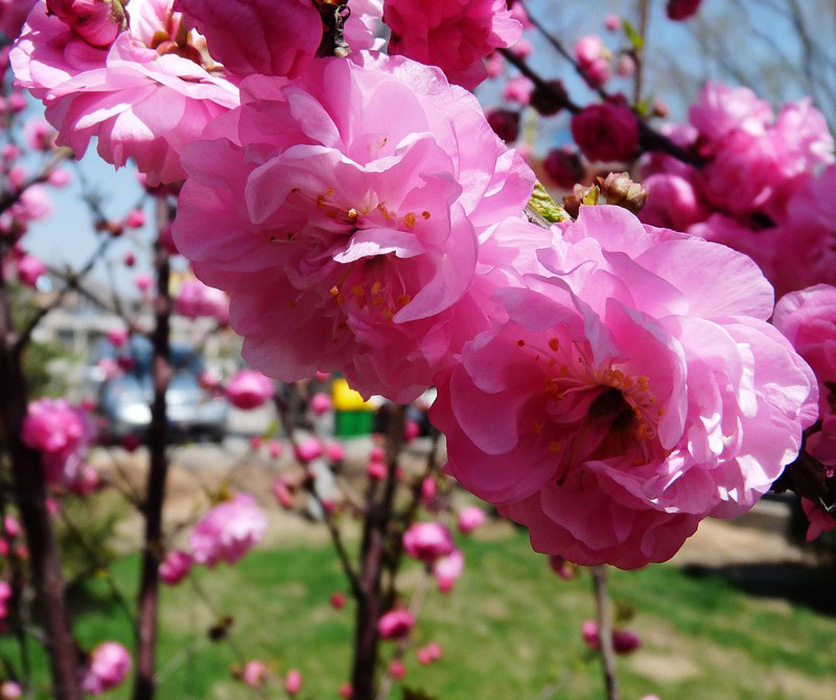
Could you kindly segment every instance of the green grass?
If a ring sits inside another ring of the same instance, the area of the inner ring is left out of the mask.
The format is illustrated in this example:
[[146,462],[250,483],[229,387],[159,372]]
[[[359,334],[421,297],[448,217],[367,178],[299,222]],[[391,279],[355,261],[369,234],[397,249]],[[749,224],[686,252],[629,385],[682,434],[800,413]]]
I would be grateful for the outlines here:
[[[836,620],[778,600],[747,597],[718,576],[691,577],[671,566],[655,566],[636,572],[612,572],[612,597],[623,607],[636,610],[627,626],[643,637],[643,648],[618,662],[623,700],[635,700],[653,692],[665,700],[817,698],[836,697]],[[598,661],[590,660],[578,632],[582,621],[594,616],[588,576],[566,583],[551,573],[544,558],[531,553],[524,535],[517,533],[489,541],[471,538],[462,541],[468,566],[454,593],[445,596],[432,589],[415,635],[416,645],[438,640],[444,650],[444,660],[430,667],[419,666],[413,653],[407,654],[407,686],[425,689],[440,700],[537,700],[549,684],[558,684],[555,699],[602,698]],[[212,610],[187,582],[163,591],[159,660],[166,675],[158,696],[163,700],[255,698],[256,694],[230,678],[229,667],[237,660],[230,643],[209,641],[206,631],[223,613],[235,615],[229,638],[246,658],[260,658],[279,671],[298,667],[305,677],[304,698],[332,699],[349,672],[353,609],[350,603],[340,612],[328,605],[329,594],[344,587],[337,561],[329,548],[313,547],[254,551],[235,567],[198,572],[196,579]],[[111,598],[106,580],[93,580],[72,601],[81,613],[75,630],[83,646],[110,638],[132,643],[124,613]],[[115,582],[133,602],[137,559],[119,561],[111,570]],[[420,571],[414,566],[404,576],[408,584],[416,581]],[[128,687],[109,694],[113,700],[128,699]],[[0,646],[5,655],[14,655],[15,647],[6,639]],[[272,686],[266,697],[284,697],[278,686]],[[35,658],[35,666],[43,669],[43,658]]]

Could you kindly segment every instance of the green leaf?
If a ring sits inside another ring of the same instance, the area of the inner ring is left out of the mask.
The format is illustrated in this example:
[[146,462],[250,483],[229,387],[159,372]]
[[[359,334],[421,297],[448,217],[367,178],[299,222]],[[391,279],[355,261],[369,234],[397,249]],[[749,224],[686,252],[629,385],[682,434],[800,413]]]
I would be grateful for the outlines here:
[[541,183],[537,182],[528,205],[549,222],[552,223],[569,220],[570,218],[566,211],[552,199]]
[[642,50],[644,44],[644,40],[634,27],[628,20],[624,19],[623,22],[623,28],[633,50],[637,52]]

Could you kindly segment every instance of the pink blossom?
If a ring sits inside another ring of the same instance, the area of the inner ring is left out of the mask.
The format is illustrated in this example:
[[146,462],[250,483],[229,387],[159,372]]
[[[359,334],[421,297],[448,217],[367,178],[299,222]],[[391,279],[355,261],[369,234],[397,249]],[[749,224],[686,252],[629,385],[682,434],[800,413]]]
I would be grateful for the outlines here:
[[622,162],[630,160],[635,154],[638,147],[639,131],[637,118],[628,107],[609,103],[602,103],[586,107],[572,116],[571,125],[572,136],[583,154],[591,161],[615,161]]
[[301,690],[302,684],[302,677],[301,672],[295,669],[291,669],[287,674],[285,680],[285,691],[292,697],[296,695]]
[[676,21],[681,21],[689,18],[695,14],[698,10],[702,0],[668,0],[666,11],[669,19]]
[[371,461],[367,467],[367,474],[371,479],[380,480],[386,477],[387,471],[386,465],[381,462]]
[[317,392],[311,399],[311,409],[316,416],[321,416],[327,413],[331,410],[332,404],[330,396],[323,392]]
[[265,534],[267,523],[264,513],[256,504],[254,499],[250,494],[239,493],[233,499],[217,505],[195,525],[190,537],[190,541],[194,562],[213,569],[221,560],[232,566],[243,557]]
[[127,228],[136,229],[142,228],[146,222],[146,218],[144,210],[140,208],[137,208],[128,213],[125,219],[125,225]]
[[129,338],[129,332],[122,328],[107,331],[105,338],[112,345],[117,348],[125,344]]
[[323,444],[319,439],[313,436],[309,436],[299,441],[294,447],[294,453],[297,459],[304,464],[308,464],[322,456],[324,452]]
[[432,565],[437,559],[450,555],[455,549],[452,537],[448,529],[439,523],[435,522],[419,522],[411,525],[403,535],[403,544],[405,552],[412,558]]
[[709,144],[717,144],[734,131],[742,131],[752,136],[760,136],[764,134],[767,126],[773,119],[773,110],[768,103],[759,99],[751,89],[743,87],[733,88],[719,82],[707,81],[699,95],[697,102],[689,108],[689,121],[699,132],[702,138]]
[[241,370],[227,383],[225,391],[227,397],[232,405],[239,409],[248,410],[260,407],[274,395],[275,389],[272,380],[255,370]]
[[585,172],[579,157],[569,146],[550,150],[543,162],[543,168],[550,180],[558,187],[565,190],[572,190],[575,184],[583,180]]
[[439,590],[444,593],[450,592],[463,571],[464,567],[464,557],[461,551],[456,549],[449,554],[436,560],[432,568],[432,572],[436,580]]
[[121,31],[125,29],[127,25],[126,13],[121,0],[46,0],[49,14],[57,17],[63,22],[79,37],[92,46],[98,48],[106,48],[110,46]]
[[253,688],[261,688],[265,683],[269,674],[267,667],[264,663],[258,660],[253,660],[246,663],[242,672],[241,677],[244,683]]
[[598,35],[587,35],[577,41],[574,48],[576,60],[588,84],[595,88],[602,86],[610,77],[609,62],[611,55]]
[[[637,650],[641,645],[641,641],[639,637],[630,631],[624,630],[613,630],[612,635],[613,647],[616,654],[625,655]],[[597,623],[592,620],[587,620],[582,625],[581,629],[584,640],[589,648],[593,650],[600,650],[600,637]]]
[[159,570],[160,579],[165,583],[169,585],[176,585],[182,581],[188,574],[191,568],[193,560],[191,556],[186,552],[179,550],[173,550],[168,553],[160,565]]
[[788,294],[781,299],[776,306],[772,322],[788,339],[795,349],[811,367],[818,381],[819,393],[819,414],[822,424],[822,428],[808,437],[805,446],[808,453],[827,466],[836,466],[836,286],[821,284],[810,288]]
[[344,37],[350,48],[354,51],[369,49],[379,50],[383,48],[385,41],[377,38],[376,34],[381,23],[383,10],[383,0],[349,0],[350,15],[344,26]]
[[482,60],[495,49],[511,47],[521,36],[522,26],[507,8],[505,0],[384,0],[384,18],[392,31],[388,53],[403,55],[426,64],[439,66],[451,82],[472,90],[488,76]]
[[13,681],[7,680],[0,683],[0,700],[17,700],[24,696],[20,685]]
[[137,288],[141,292],[148,292],[151,288],[153,284],[153,279],[150,275],[143,273],[138,273],[134,278],[134,282]]
[[343,442],[336,440],[330,440],[325,443],[325,453],[328,459],[333,463],[342,462],[346,456],[345,444]]
[[283,447],[282,443],[277,440],[270,440],[268,443],[268,453],[272,459],[278,459],[282,455],[283,451]]
[[347,682],[341,685],[338,692],[340,698],[342,698],[345,700],[350,700],[353,695],[353,687],[351,683]]
[[[200,278],[231,293],[231,324],[244,338],[243,354],[253,366],[285,382],[311,377],[316,370],[342,370],[351,385],[365,395],[382,394],[399,401],[411,401],[428,386],[439,366],[485,315],[462,312],[476,267],[477,237],[506,217],[519,217],[531,191],[532,175],[517,154],[503,146],[490,129],[474,97],[445,83],[439,72],[403,58],[359,54],[348,60],[321,59],[291,85],[255,75],[242,82],[243,106],[228,119],[217,121],[218,139],[192,144],[184,161],[191,174],[180,196],[174,236]],[[348,104],[358,118],[344,119]]]
[[379,633],[383,639],[392,640],[402,639],[408,636],[414,625],[414,619],[412,614],[405,610],[397,609],[384,614],[380,619],[378,623],[378,629]]
[[177,296],[175,308],[178,314],[191,319],[202,317],[212,318],[222,324],[229,323],[229,299],[225,292],[208,286],[197,280],[189,280],[183,283]]
[[332,607],[337,610],[344,609],[346,601],[346,597],[344,593],[340,592],[335,592],[330,596],[329,601]]
[[482,526],[486,520],[486,516],[484,510],[478,506],[472,505],[464,507],[460,512],[458,518],[458,525],[460,532],[467,534]]
[[706,219],[709,213],[709,209],[692,180],[676,174],[660,174],[648,176],[644,182],[649,191],[647,202],[641,212],[641,220],[648,224],[680,231],[687,231],[690,226]]
[[443,655],[440,645],[434,642],[431,642],[417,650],[417,658],[422,665],[429,665],[441,659]]
[[503,97],[506,101],[513,102],[517,102],[523,105],[528,105],[531,99],[531,96],[534,89],[534,83],[528,78],[524,76],[515,76],[507,81],[503,89]]
[[419,424],[413,420],[407,420],[405,423],[403,436],[404,442],[408,444],[416,438],[420,436],[421,429]]
[[621,26],[621,19],[617,15],[613,14],[608,14],[605,19],[604,24],[606,30],[612,32],[617,31]]
[[437,492],[437,484],[435,479],[431,477],[427,477],[421,481],[421,499],[424,504],[430,504],[436,498]]
[[398,659],[394,659],[390,664],[387,672],[389,676],[395,680],[401,680],[405,677],[406,673],[406,669],[404,664],[402,660]]
[[12,537],[16,537],[22,534],[22,530],[19,521],[11,515],[7,515],[3,520],[3,528],[6,534]]
[[16,270],[18,281],[22,284],[26,286],[35,288],[40,277],[47,273],[47,269],[43,262],[38,258],[30,254],[25,254],[16,259]]
[[293,494],[290,487],[283,479],[279,478],[274,480],[272,487],[273,494],[281,506],[286,510],[290,510],[293,506]]
[[52,148],[55,135],[55,132],[49,124],[38,118],[28,119],[24,126],[24,136],[30,148],[34,150],[46,152]]
[[47,455],[67,454],[79,447],[85,431],[83,423],[78,411],[70,406],[68,402],[62,399],[43,398],[30,403],[23,425],[22,439],[28,446]]
[[127,676],[132,665],[130,656],[126,648],[118,642],[108,641],[97,645],[90,653],[87,664],[83,671],[81,682],[81,690],[92,695],[101,695],[121,684]]
[[527,287],[501,291],[509,321],[476,337],[463,350],[460,363],[437,378],[439,395],[431,410],[432,421],[447,435],[449,473],[479,497],[499,506],[500,513],[529,527],[533,549],[584,565],[608,563],[627,569],[672,557],[704,516],[734,517],[748,511],[798,453],[802,429],[815,420],[816,385],[810,369],[766,319],[772,314],[772,289],[751,259],[723,247],[671,231],[644,226],[626,210],[608,206],[582,207],[578,221],[561,227],[562,237],[538,254],[547,273],[530,280]]
[[825,511],[825,509],[809,500],[802,497],[801,502],[803,510],[809,521],[809,526],[806,535],[806,541],[811,542],[818,538],[822,533],[836,528],[836,519]]
[[[72,148],[80,158],[93,136],[98,137],[98,152],[103,159],[120,168],[131,157],[152,184],[180,180],[185,176],[178,161],[181,149],[202,134],[210,120],[238,105],[238,92],[234,85],[215,72],[208,72],[211,64],[202,65],[203,55],[191,42],[200,40],[179,31],[180,16],[171,11],[171,0],[132,0],[129,7],[130,29],[120,33],[108,48],[96,48],[77,36],[58,16],[47,16],[45,2],[40,2],[29,16],[22,33],[10,56],[18,84],[28,89],[46,104],[46,118],[58,131],[57,144]],[[100,2],[96,7],[116,7],[119,3]]]
[[13,40],[18,36],[31,9],[36,4],[37,0],[0,0],[0,30],[5,34],[8,39]]
[[294,78],[303,73],[313,59],[322,39],[323,26],[319,12],[310,0],[226,0],[219,2],[208,0],[176,0],[175,5],[198,31],[206,37],[215,57],[230,72],[244,76],[255,73]]

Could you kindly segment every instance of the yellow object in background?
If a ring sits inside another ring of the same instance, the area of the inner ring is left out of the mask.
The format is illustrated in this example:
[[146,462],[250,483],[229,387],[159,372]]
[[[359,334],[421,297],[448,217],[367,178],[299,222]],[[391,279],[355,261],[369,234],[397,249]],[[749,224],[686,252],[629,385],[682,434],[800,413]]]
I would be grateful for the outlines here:
[[338,411],[373,411],[374,407],[373,403],[364,400],[361,395],[350,387],[345,379],[334,379],[332,383],[332,400],[334,409]]

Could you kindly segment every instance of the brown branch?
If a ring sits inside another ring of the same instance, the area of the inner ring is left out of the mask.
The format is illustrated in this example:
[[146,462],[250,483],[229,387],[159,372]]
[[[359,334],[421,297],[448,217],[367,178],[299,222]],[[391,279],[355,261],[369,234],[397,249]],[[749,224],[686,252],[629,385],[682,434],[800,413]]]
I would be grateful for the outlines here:
[[172,302],[169,290],[170,270],[169,254],[161,238],[172,216],[166,198],[160,197],[157,201],[157,223],[158,237],[155,246],[155,266],[157,273],[157,294],[155,310],[155,329],[153,333],[153,372],[154,394],[148,440],[150,462],[144,511],[146,524],[138,605],[139,632],[136,654],[136,672],[133,700],[152,700],[155,690],[155,660],[158,619],[159,585],[159,568],[164,552],[162,526],[162,514],[166,479],[168,470],[167,446],[168,442],[168,426],[166,396],[171,376],[170,323]]
[[45,620],[48,654],[52,672],[54,697],[58,700],[80,700],[78,651],[72,636],[68,612],[64,599],[64,586],[56,540],[46,505],[47,492],[40,455],[22,442],[22,429],[27,410],[27,389],[21,363],[21,356],[13,347],[14,333],[6,284],[0,269],[0,388],[0,425],[9,449],[17,503],[26,536],[35,585]]
[[605,682],[607,700],[618,700],[619,694],[615,669],[615,653],[613,643],[613,636],[612,613],[607,589],[608,575],[606,565],[592,567],[592,575],[595,598],[598,634],[603,673]]

